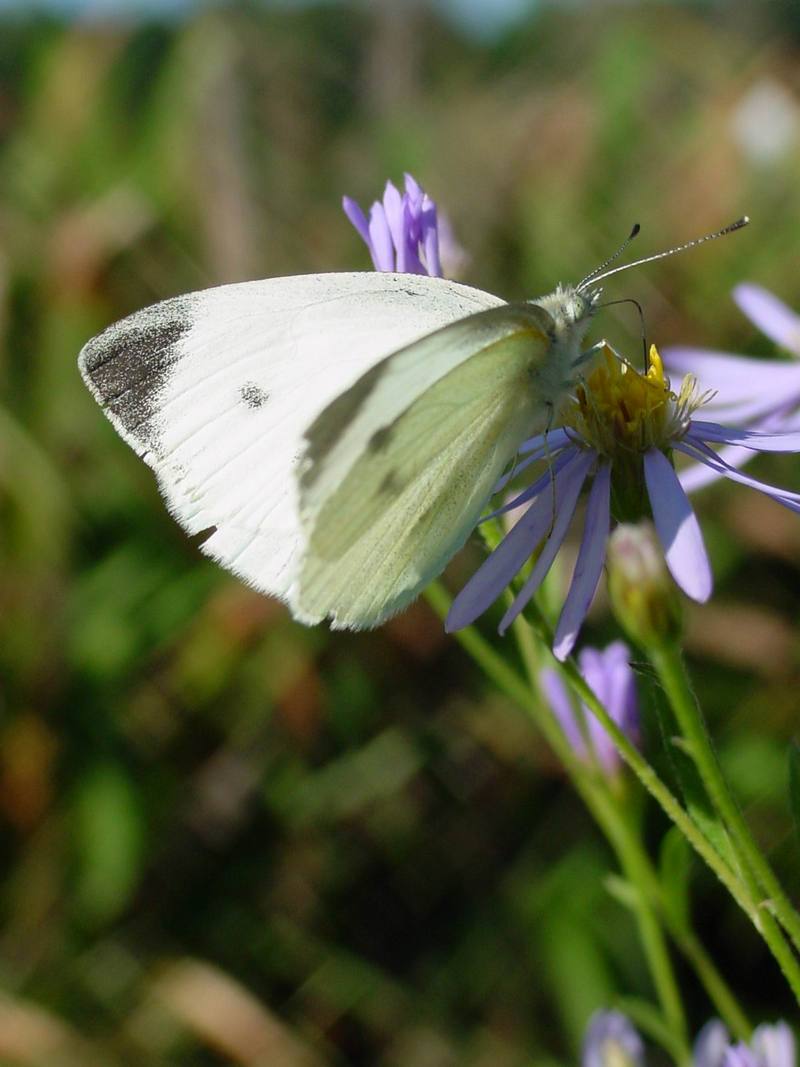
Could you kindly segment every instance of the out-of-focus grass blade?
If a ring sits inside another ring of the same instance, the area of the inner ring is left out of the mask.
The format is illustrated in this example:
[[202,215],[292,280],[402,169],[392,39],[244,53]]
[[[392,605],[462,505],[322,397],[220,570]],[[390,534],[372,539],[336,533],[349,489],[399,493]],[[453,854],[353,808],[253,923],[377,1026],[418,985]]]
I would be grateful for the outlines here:
[[789,745],[789,800],[796,833],[800,839],[800,744],[795,740]]

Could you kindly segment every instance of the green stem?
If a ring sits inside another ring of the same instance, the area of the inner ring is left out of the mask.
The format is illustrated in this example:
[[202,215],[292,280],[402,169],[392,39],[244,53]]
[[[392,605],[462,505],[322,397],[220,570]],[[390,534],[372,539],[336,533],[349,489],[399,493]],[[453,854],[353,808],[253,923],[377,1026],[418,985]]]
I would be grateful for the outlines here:
[[776,946],[782,941],[780,958],[785,975],[800,1003],[800,964],[786,943],[775,919],[782,925],[796,947],[800,948],[800,918],[788,899],[770,864],[757,845],[726,782],[690,682],[680,650],[675,644],[667,644],[648,651],[669,700],[686,743],[711,801],[726,829],[740,861],[743,877],[755,899],[764,891],[770,898],[760,904],[765,938]]
[[639,886],[655,904],[660,918],[678,948],[692,965],[721,1017],[735,1036],[742,1040],[749,1040],[752,1032],[751,1024],[727,983],[692,930],[677,919],[665,898],[664,892],[637,830],[610,797],[606,796],[596,801],[592,810],[615,851],[630,881]]
[[[603,792],[584,764],[579,761],[554,718],[537,698],[525,682],[472,626],[457,632],[454,636],[468,653],[505,695],[524,710],[539,728],[564,765],[583,800],[610,842],[622,865],[622,849],[626,849],[627,863],[636,862],[630,858],[637,848],[639,853],[638,869],[643,887],[657,906],[659,913],[676,945],[693,967],[716,1009],[735,1035],[743,1040],[749,1039],[752,1028],[734,995],[693,931],[676,922],[665,903],[658,877],[641,843],[617,816],[613,798],[603,799]],[[520,624],[515,631],[522,656],[529,674],[538,683],[538,656],[537,643],[530,627]],[[442,620],[446,617],[451,601],[449,595],[439,583],[433,583],[426,591],[425,596]],[[626,835],[634,839],[626,844],[623,840]]]
[[544,735],[566,768],[577,790],[612,846],[627,880],[639,888],[635,910],[640,939],[664,1017],[676,1039],[676,1058],[683,1063],[689,1063],[688,1027],[678,984],[660,922],[653,905],[652,885],[645,887],[643,876],[649,861],[641,848],[637,851],[630,833],[622,833],[622,824],[606,777],[578,758],[555,717],[542,699],[539,682],[541,664],[537,646],[530,629],[522,619],[513,625],[531,688],[525,709]]
[[735,873],[721,857],[691,819],[676,798],[609,715],[586,682],[573,662],[568,661],[561,666],[565,676],[578,696],[602,724],[612,738],[620,754],[644,787],[654,798],[668,817],[675,823],[693,847],[715,873],[750,919],[759,928],[759,916],[756,905]]
[[[612,738],[620,754],[645,788],[654,798],[720,880],[765,941],[800,1004],[800,965],[770,912],[761,906],[749,880],[745,876],[744,883],[721,856],[676,798],[613,720],[584,679],[574,661],[569,659],[562,666],[563,673],[577,695],[597,718]],[[548,647],[552,647],[552,633],[546,621],[541,616],[534,618],[537,630]]]
[[[646,909],[648,917],[640,921],[641,936],[650,942],[650,966],[666,1016],[677,1023],[679,1009],[666,1006],[680,1000],[668,955],[665,967],[661,962],[666,951],[659,931],[658,942],[651,941],[650,926],[655,911],[678,948],[692,966],[719,1014],[735,1036],[742,1040],[750,1040],[752,1026],[732,991],[701,943],[690,927],[678,921],[668,903],[656,872],[636,828],[624,815],[604,776],[599,782],[587,783],[587,769],[575,756],[572,748],[557,725],[554,731],[548,728],[545,718],[554,723],[553,715],[543,714],[535,718],[567,769],[575,786],[612,847],[628,880],[637,885],[654,907]],[[532,685],[537,692],[540,661],[536,640],[530,627],[521,621],[515,631],[522,656]]]
[[[526,707],[530,700],[530,694],[527,684],[485,640],[474,627],[468,627],[457,632],[454,636],[497,687],[519,705]],[[451,597],[439,582],[435,581],[426,586],[424,596],[442,621],[446,618],[451,604]]]

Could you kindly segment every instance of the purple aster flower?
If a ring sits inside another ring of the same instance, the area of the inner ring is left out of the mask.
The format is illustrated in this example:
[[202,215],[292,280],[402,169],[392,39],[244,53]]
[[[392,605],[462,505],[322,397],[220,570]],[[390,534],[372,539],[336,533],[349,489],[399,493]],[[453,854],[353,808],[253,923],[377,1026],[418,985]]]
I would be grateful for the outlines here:
[[439,229],[436,204],[409,173],[405,173],[405,191],[401,194],[392,181],[387,181],[382,201],[376,201],[371,206],[368,219],[359,205],[349,197],[343,197],[343,207],[347,216],[367,245],[376,270],[429,275],[433,277],[442,277],[439,241]]
[[722,1062],[722,1067],[763,1067],[754,1051],[744,1041],[731,1045],[725,1051]]
[[723,1061],[731,1043],[729,1031],[723,1022],[718,1019],[712,1019],[702,1028],[695,1041],[693,1051],[693,1067],[722,1067]]
[[582,1067],[644,1067],[644,1047],[641,1037],[627,1018],[622,1013],[615,1011],[598,1011],[590,1019],[585,1036],[582,1054]]
[[779,1021],[774,1024],[761,1024],[754,1032],[750,1043],[732,1043],[726,1027],[720,1020],[714,1019],[705,1025],[696,1039],[693,1052],[693,1067],[796,1067],[795,1039],[791,1029],[785,1022]]
[[786,1022],[779,1021],[774,1024],[763,1024],[756,1028],[751,1041],[751,1045],[763,1067],[796,1067],[796,1050],[794,1034]]
[[621,361],[606,345],[605,358],[578,388],[560,415],[561,427],[523,442],[515,473],[546,457],[548,469],[526,489],[492,513],[491,517],[525,507],[524,513],[454,600],[445,627],[451,632],[473,623],[502,593],[531,558],[534,562],[499,624],[501,634],[526,607],[543,580],[565,538],[584,485],[590,485],[578,560],[555,633],[554,654],[563,660],[571,651],[601,576],[611,521],[635,521],[651,514],[673,580],[690,598],[703,603],[713,590],[711,569],[697,518],[667,454],[679,450],[723,476],[759,490],[791,510],[800,511],[800,494],[777,488],[742,473],[713,450],[720,445],[738,445],[754,451],[800,451],[800,432],[770,433],[726,426],[693,418],[694,413],[707,399],[689,374],[677,394],[672,392],[656,349],[651,347],[649,372],[643,376]]
[[[615,722],[634,743],[639,744],[639,716],[634,673],[630,665],[630,650],[624,642],[616,641],[603,650],[587,647],[579,654],[579,665],[583,676]],[[603,770],[611,777],[621,768],[621,758],[604,727],[584,706],[577,713],[575,704],[558,671],[548,667],[541,672],[540,680],[545,694],[571,746],[581,758],[590,761],[595,758]],[[587,749],[586,735],[591,749]],[[582,713],[583,723],[578,719]]]
[[[800,317],[775,296],[758,285],[745,282],[733,290],[734,299],[742,311],[767,337],[794,357],[793,362],[782,359],[761,359],[690,347],[671,347],[664,350],[664,364],[669,372],[677,374],[694,373],[713,394],[707,405],[708,414],[723,421],[745,422],[761,430],[800,430]],[[695,464],[680,474],[684,489],[691,491],[716,479],[720,475],[709,467]],[[742,446],[732,446],[722,450],[721,455],[731,465],[740,466],[752,457],[752,451]]]

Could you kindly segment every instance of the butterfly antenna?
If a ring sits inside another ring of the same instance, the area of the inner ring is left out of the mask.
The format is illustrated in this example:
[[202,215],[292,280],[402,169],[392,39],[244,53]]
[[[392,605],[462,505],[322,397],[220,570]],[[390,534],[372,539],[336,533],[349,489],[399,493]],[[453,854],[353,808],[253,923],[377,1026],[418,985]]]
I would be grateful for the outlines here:
[[750,221],[749,216],[744,216],[734,222],[719,230],[675,247],[637,260],[620,266],[600,274],[595,273],[589,277],[593,283],[598,282],[617,273],[634,267],[670,256],[734,232],[748,225]]
[[577,291],[580,292],[586,284],[590,282],[623,253],[630,243],[640,233],[640,224],[636,223],[629,234],[619,248],[610,256],[583,279],[576,287]]

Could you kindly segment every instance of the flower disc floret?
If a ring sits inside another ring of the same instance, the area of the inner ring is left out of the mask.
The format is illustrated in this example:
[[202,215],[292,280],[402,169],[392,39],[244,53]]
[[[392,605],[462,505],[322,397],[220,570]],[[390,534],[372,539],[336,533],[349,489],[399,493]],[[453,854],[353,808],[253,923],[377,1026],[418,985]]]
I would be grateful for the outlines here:
[[574,431],[589,447],[608,460],[645,452],[653,448],[665,450],[675,438],[683,436],[689,426],[692,413],[707,397],[698,394],[696,382],[692,375],[685,376],[678,395],[672,391],[669,378],[665,375],[662,361],[655,346],[650,347],[647,372],[643,375],[621,359],[606,345],[600,363],[577,388],[562,412],[563,424]]

